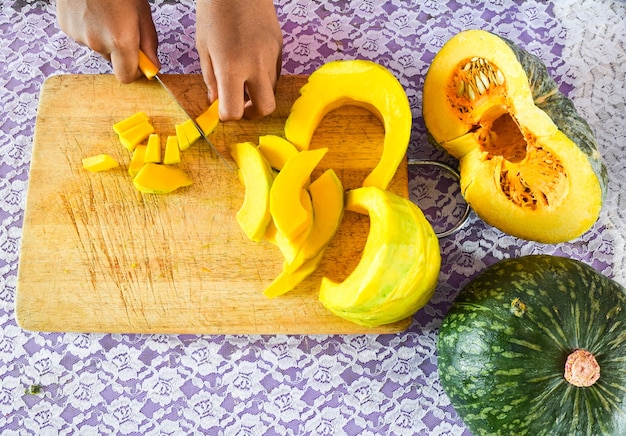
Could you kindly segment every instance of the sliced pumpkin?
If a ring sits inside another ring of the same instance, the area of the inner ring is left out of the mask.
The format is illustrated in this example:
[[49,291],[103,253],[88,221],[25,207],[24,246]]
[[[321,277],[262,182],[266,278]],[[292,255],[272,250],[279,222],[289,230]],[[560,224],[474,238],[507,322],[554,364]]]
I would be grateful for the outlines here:
[[573,103],[561,93],[540,59],[518,47],[510,41],[482,30],[470,30],[459,33],[448,41],[434,58],[425,79],[423,95],[423,115],[431,139],[459,160],[462,193],[477,215],[493,226],[516,237],[547,243],[557,243],[574,239],[588,230],[598,218],[607,186],[607,174],[591,129],[576,111]]
[[155,194],[165,194],[170,193],[182,187],[188,186],[193,183],[192,179],[181,169],[173,166],[154,163],[145,163],[133,179],[133,183],[138,190],[144,193]]
[[363,187],[347,192],[345,210],[370,215],[370,229],[360,261],[350,275],[341,283],[334,282],[326,277],[322,279],[319,296],[320,302],[329,310],[338,316],[364,326],[376,326],[395,322],[409,317],[429,301],[434,292],[439,274],[441,259],[438,240],[432,228],[420,209],[408,199],[375,187]]
[[[188,144],[186,148],[193,144],[201,138],[201,134],[198,129],[194,123],[191,119],[188,119],[179,125],[180,134],[184,134],[186,141],[183,143]],[[179,144],[180,146],[180,138],[178,138]],[[177,129],[177,136],[179,132]]]
[[287,161],[289,159],[298,153],[298,150],[295,146],[285,139],[276,135],[264,135],[259,137],[259,148],[270,165],[275,169],[279,171],[281,170]]
[[312,172],[327,152],[327,148],[303,151],[290,158],[276,177],[270,191],[270,212],[276,226],[281,233],[288,239],[293,241],[304,231],[312,225],[311,218],[301,201],[301,192],[308,183]]
[[111,156],[107,154],[99,154],[97,155],[88,157],[82,159],[82,164],[84,169],[94,172],[99,172],[108,170],[120,166],[117,160]]
[[120,133],[119,136],[120,141],[128,151],[132,152],[138,144],[147,139],[150,134],[154,133],[154,129],[152,125],[149,121],[143,121],[131,128]]
[[321,176],[311,183],[309,190],[311,195],[314,218],[312,228],[305,241],[298,251],[296,256],[290,261],[286,259],[283,269],[287,271],[294,271],[323,251],[333,238],[339,228],[343,216],[344,202],[344,192],[342,184],[333,169],[328,169]]
[[196,118],[196,122],[203,132],[205,136],[213,132],[217,126],[219,122],[219,100],[215,100],[209,107],[208,109],[201,114]]
[[[300,203],[306,211],[309,216],[307,220],[310,224],[308,228],[298,234],[294,239],[290,239],[279,230],[277,229],[274,235],[274,242],[279,248],[285,259],[286,264],[292,263],[296,258],[311,235],[315,223],[314,213],[311,196],[307,190],[302,189]],[[293,270],[296,268],[290,268]]]
[[149,135],[147,144],[145,152],[144,162],[161,163],[161,151],[160,136],[155,133]]
[[181,155],[178,143],[178,138],[174,135],[166,137],[166,143],[163,161],[164,164],[175,164],[180,163],[181,159]]
[[134,114],[114,124],[113,127],[114,132],[118,134],[118,135],[143,122],[149,121],[149,117],[145,112],[141,111]]
[[323,252],[320,252],[317,256],[305,262],[296,269],[292,271],[283,270],[263,292],[266,297],[270,298],[274,298],[284,294],[292,290],[312,274],[315,272],[323,256]]
[[375,186],[385,190],[406,153],[410,138],[412,123],[412,116],[409,102],[403,87],[394,75],[384,67],[374,62],[363,60],[340,60],[326,63],[311,74],[307,82],[300,90],[300,95],[293,105],[285,125],[285,137],[300,150],[308,150],[314,132],[326,113],[345,105],[356,105],[368,109],[382,120],[385,131],[385,135],[382,154],[379,162],[363,182],[363,186]]
[[269,196],[273,181],[273,175],[269,166],[254,143],[247,142],[236,143],[231,146],[231,154],[239,169],[239,174],[245,188],[244,200],[236,215],[237,222],[249,239],[256,242],[262,239],[271,220]]
[[135,177],[144,165],[145,161],[144,162],[147,145],[139,145],[134,149],[128,169],[128,172],[131,177]]

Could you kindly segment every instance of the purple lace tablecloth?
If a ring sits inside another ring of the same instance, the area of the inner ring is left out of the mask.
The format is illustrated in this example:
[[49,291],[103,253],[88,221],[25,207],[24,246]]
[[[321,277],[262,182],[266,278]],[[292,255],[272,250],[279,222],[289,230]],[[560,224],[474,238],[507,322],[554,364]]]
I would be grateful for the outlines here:
[[[600,218],[589,232],[569,244],[547,245],[517,240],[485,224],[472,213],[462,230],[441,240],[442,266],[439,285],[430,303],[417,313],[409,330],[396,335],[298,336],[60,334],[29,332],[18,328],[14,314],[17,267],[34,127],[40,88],[47,76],[65,73],[112,73],[108,63],[63,35],[56,24],[53,1],[5,0],[0,3],[0,427],[1,435],[111,434],[134,435],[244,434],[329,435],[469,434],[440,386],[435,349],[438,326],[460,288],[485,267],[502,258],[534,253],[551,253],[581,259],[626,286],[624,239],[626,232],[626,121],[626,3],[619,0],[564,0],[541,2],[501,0],[278,1],[276,5],[285,38],[283,73],[308,74],[327,60],[357,58],[376,60],[393,71],[405,87],[413,109],[414,123],[409,158],[449,160],[428,144],[421,114],[421,90],[425,73],[435,53],[456,31],[478,27],[506,36],[540,57],[593,128],[610,173],[609,192]],[[194,48],[193,1],[158,0],[152,4],[160,39],[160,54],[164,73],[199,73],[199,65]],[[411,197],[425,209],[443,215],[452,214],[451,204],[439,204],[431,194],[441,188],[433,178],[413,176],[410,182]],[[27,392],[30,386],[39,386],[38,392]]]

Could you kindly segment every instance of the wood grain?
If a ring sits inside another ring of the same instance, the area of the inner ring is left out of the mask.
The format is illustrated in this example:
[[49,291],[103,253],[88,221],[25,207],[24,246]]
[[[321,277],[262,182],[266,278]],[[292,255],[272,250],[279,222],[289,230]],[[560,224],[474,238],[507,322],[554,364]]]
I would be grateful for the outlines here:
[[[114,123],[141,110],[148,113],[158,134],[174,135],[174,125],[185,121],[185,115],[155,81],[142,80],[121,86],[111,75],[65,75],[51,77],[43,85],[36,124],[20,255],[16,300],[16,315],[19,325],[27,330],[93,332],[251,334],[329,334],[392,333],[407,329],[411,319],[376,328],[365,328],[332,315],[319,302],[316,295],[322,276],[342,281],[357,264],[369,230],[368,218],[348,211],[317,272],[289,294],[270,300],[261,293],[280,271],[283,257],[272,244],[249,242],[234,219],[245,192],[237,176],[218,159],[211,158],[208,144],[200,141],[184,152],[180,165],[195,180],[193,185],[169,195],[144,195],[135,190],[126,168],[131,158],[110,128]],[[327,115],[317,129],[311,148],[327,146],[330,150],[313,176],[332,166],[347,189],[358,187],[380,158],[384,134],[382,126],[375,116],[358,107],[343,107]],[[278,81],[276,113],[262,120],[221,123],[209,139],[230,162],[229,144],[248,140],[257,143],[261,134],[283,135],[283,125],[305,77],[285,76]],[[168,84],[202,110],[207,105],[201,75],[180,75],[168,77]],[[101,153],[110,153],[122,164],[118,169],[93,174],[82,169],[82,158]],[[407,169],[404,161],[389,189],[403,196],[408,196]]]

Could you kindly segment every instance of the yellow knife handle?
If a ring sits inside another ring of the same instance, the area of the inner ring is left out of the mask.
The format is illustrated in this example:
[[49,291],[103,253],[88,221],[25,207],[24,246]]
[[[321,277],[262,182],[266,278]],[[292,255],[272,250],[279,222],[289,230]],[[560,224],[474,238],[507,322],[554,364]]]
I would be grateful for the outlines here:
[[142,72],[148,79],[152,79],[158,74],[159,70],[156,66],[145,54],[142,50],[139,50],[139,55],[138,64],[139,68]]

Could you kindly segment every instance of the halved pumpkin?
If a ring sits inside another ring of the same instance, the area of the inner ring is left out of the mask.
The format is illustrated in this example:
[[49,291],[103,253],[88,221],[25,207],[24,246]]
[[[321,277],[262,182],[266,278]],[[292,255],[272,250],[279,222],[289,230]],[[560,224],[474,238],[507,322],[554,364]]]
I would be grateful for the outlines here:
[[430,138],[459,160],[462,193],[477,215],[486,222],[515,237],[547,243],[557,243],[574,239],[588,230],[598,218],[607,186],[607,174],[590,127],[578,114],[572,102],[561,93],[540,59],[503,38],[482,30],[470,30],[459,33],[447,42],[435,57],[426,75],[423,93],[423,116]]

